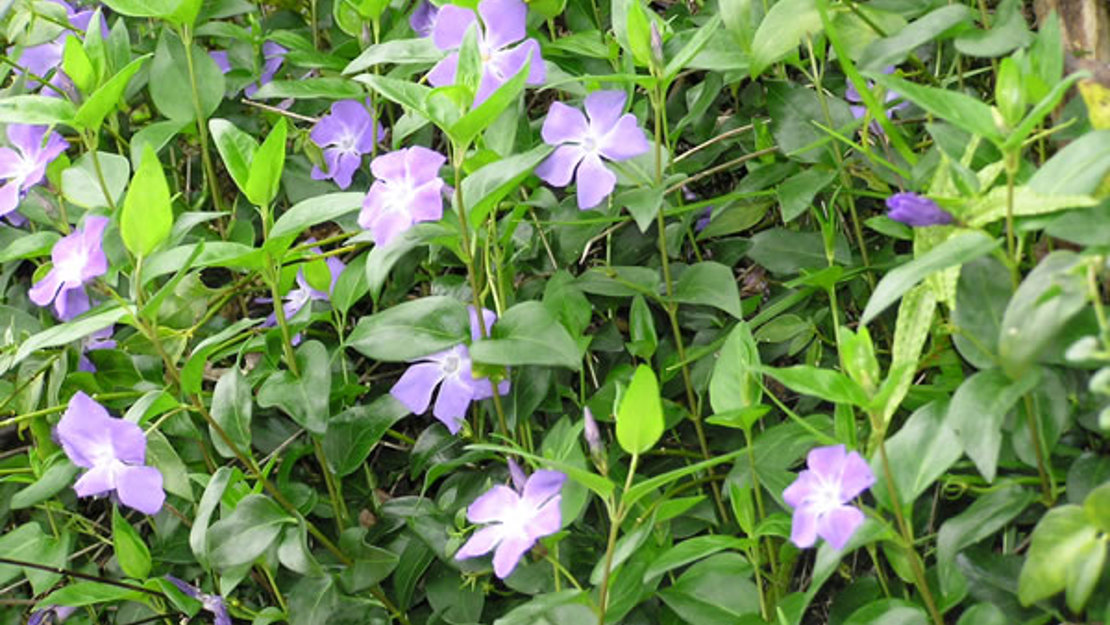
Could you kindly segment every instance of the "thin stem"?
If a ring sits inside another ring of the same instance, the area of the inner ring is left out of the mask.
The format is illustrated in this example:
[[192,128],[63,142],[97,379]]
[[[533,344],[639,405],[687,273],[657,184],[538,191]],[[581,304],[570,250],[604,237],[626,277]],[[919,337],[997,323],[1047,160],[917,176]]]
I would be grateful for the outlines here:
[[[614,505],[611,501],[608,506],[610,513],[610,530],[608,536],[602,582],[599,590],[598,613],[598,625],[604,625],[607,608],[610,579],[612,570],[612,563],[620,527],[626,513],[624,502],[616,504],[614,513]],[[630,489],[639,460],[639,454],[633,453],[631,459],[622,495]]]
[[87,149],[92,160],[98,183],[110,210],[115,213],[116,204],[107,184],[105,176],[98,155],[96,135],[90,132],[85,139]]
[[192,34],[188,25],[182,25],[179,32],[185,49],[186,64],[190,82],[191,93],[196,119],[196,124],[200,143],[202,162],[216,211],[223,212],[222,200],[214,167],[209,150],[208,134],[204,110],[200,100],[197,76],[192,53]]
[[1034,405],[1031,394],[1027,393],[1023,396],[1023,401],[1032,445],[1034,450],[1037,466],[1039,479],[1046,506],[1051,506],[1055,499],[1054,485],[1047,467],[1047,460]]
[[918,553],[914,547],[914,542],[912,534],[903,515],[901,504],[889,462],[885,447],[884,437],[879,437],[879,450],[885,479],[890,500],[903,541],[903,546],[907,553],[916,583],[924,601],[927,609],[935,625],[945,625],[943,618],[937,607],[935,600],[928,585],[923,566]]

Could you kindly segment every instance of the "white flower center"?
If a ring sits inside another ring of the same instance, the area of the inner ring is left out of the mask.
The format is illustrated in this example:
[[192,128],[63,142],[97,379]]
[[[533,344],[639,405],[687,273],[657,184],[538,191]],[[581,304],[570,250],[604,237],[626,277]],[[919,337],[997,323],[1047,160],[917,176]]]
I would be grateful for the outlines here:
[[352,154],[357,154],[358,152],[356,145],[356,137],[351,134],[343,134],[340,138],[336,145],[337,149],[345,153]]
[[55,265],[61,280],[71,284],[78,284],[82,283],[82,273],[89,260],[88,250],[82,246],[76,249],[72,255],[63,259]]
[[444,360],[441,366],[443,371],[447,375],[454,375],[460,370],[461,360],[459,356],[455,354],[449,354]]
[[503,515],[500,519],[503,529],[506,535],[517,536],[527,536],[529,527],[532,523],[536,515],[537,511],[525,503],[523,498],[518,498],[514,505],[509,509],[505,511]]

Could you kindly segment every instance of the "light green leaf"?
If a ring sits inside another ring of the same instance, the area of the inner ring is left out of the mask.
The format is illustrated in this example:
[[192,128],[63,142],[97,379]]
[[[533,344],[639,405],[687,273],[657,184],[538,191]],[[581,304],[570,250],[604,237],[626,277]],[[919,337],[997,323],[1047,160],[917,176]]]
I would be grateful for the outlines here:
[[254,154],[250,164],[245,193],[250,201],[257,206],[266,206],[273,202],[279,190],[285,160],[286,140],[288,129],[286,118],[282,117],[273,128],[265,140]]
[[120,232],[126,246],[136,257],[146,257],[169,236],[173,222],[173,215],[170,193],[160,161],[151,147],[147,145],[142,163],[135,174],[124,202],[120,218]]
[[114,550],[121,569],[130,577],[138,579],[144,579],[149,575],[152,565],[149,549],[136,530],[120,513],[118,506],[113,506],[112,530]]
[[814,0],[781,0],[771,7],[756,31],[751,45],[750,74],[752,78],[759,76],[768,67],[798,48],[806,37],[821,32],[822,23]]
[[652,369],[644,365],[639,365],[636,370],[622,398],[617,412],[616,433],[619,444],[627,453],[635,455],[643,454],[654,446],[662,435],[664,426],[664,420],[658,382]]

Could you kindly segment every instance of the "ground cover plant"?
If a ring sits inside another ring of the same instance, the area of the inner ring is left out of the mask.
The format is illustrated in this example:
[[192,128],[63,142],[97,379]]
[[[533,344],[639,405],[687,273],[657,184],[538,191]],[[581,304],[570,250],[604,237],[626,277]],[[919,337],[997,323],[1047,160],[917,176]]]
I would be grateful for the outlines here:
[[110,0],[13,0],[2,4],[0,195],[0,623],[389,623],[429,625],[1039,624],[1110,621],[1110,456],[1110,322],[1106,311],[1110,242],[1110,45],[1095,2],[1077,26],[1075,2],[904,0],[611,0],[487,0],[437,4],[399,0]]

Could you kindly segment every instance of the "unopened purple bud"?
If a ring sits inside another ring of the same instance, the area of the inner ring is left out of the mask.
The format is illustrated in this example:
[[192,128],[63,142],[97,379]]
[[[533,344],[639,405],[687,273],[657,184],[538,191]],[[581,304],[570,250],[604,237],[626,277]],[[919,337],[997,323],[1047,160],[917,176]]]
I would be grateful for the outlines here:
[[584,434],[591,454],[600,454],[603,452],[600,432],[596,421],[589,407],[585,407],[583,412],[584,420]]
[[664,65],[663,43],[662,36],[656,23],[653,20],[650,26],[650,41],[653,60],[660,68]]
[[928,198],[912,192],[901,192],[887,198],[886,203],[888,210],[887,216],[896,221],[915,227],[929,226],[949,224],[953,221],[953,217],[938,206],[935,202]]

